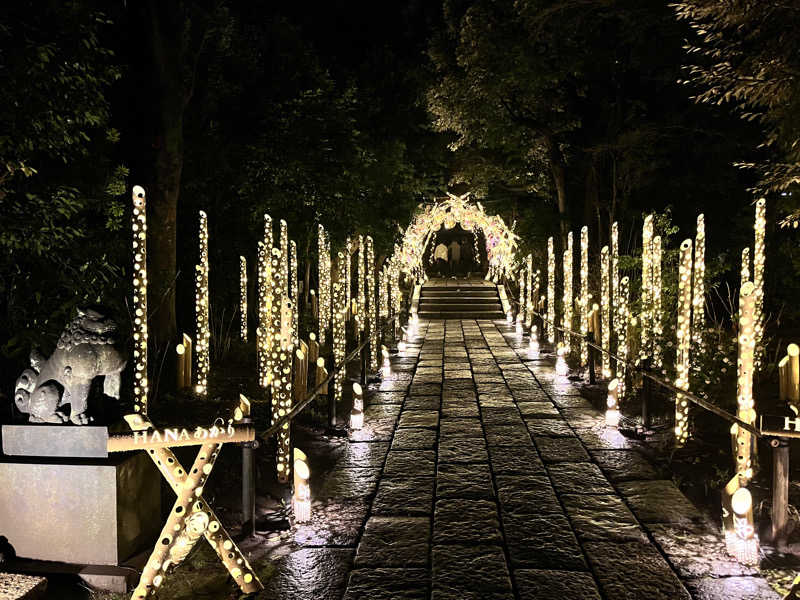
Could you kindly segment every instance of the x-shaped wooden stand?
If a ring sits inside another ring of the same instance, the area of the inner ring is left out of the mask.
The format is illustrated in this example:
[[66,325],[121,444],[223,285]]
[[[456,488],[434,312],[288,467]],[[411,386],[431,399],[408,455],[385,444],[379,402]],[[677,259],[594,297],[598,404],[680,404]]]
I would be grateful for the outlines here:
[[[240,588],[246,594],[264,589],[256,574],[202,496],[203,487],[211,472],[224,441],[217,438],[203,443],[190,471],[185,470],[170,449],[165,447],[150,448],[146,450],[165,479],[177,494],[177,499],[164,526],[154,549],[145,565],[138,585],[131,599],[144,599],[154,595],[166,576],[170,567],[180,564],[201,536],[209,543]],[[154,427],[144,415],[134,414],[124,417],[133,431],[145,431]],[[244,398],[231,421],[239,421],[249,414],[249,404]]]

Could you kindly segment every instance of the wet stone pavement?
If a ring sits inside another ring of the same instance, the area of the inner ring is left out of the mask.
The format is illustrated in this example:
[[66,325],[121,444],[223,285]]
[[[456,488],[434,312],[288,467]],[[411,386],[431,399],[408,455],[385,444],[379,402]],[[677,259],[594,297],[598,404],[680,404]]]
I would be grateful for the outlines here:
[[555,375],[550,355],[531,360],[514,330],[501,321],[423,321],[407,350],[392,359],[391,373],[369,394],[364,426],[341,445],[334,469],[313,486],[315,522],[295,528],[294,543],[300,548],[282,558],[266,597],[361,600],[560,599],[651,600],[688,598],[758,600],[779,598],[756,572],[727,557],[719,532],[637,448],[639,444],[604,426],[602,413],[592,408],[570,383]]

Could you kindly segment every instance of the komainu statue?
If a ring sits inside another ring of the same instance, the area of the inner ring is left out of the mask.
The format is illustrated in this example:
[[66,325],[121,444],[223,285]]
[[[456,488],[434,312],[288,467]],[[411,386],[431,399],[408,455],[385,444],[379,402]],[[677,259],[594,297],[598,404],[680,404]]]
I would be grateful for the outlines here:
[[[117,324],[98,309],[78,309],[78,316],[70,323],[62,334],[52,355],[47,359],[37,350],[32,351],[30,359],[31,367],[24,370],[17,380],[15,391],[15,403],[19,410],[30,415],[29,423],[63,423],[69,420],[78,425],[89,424],[90,418],[87,413],[89,393],[93,379],[100,376],[104,376],[104,394],[119,400],[121,373],[127,362],[115,346],[117,339]],[[70,404],[70,415],[66,414],[61,407]]]

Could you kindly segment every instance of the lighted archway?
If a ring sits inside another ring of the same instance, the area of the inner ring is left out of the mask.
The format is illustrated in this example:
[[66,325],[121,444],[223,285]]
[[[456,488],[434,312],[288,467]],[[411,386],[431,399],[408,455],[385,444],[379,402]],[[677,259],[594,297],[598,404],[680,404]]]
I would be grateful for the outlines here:
[[468,201],[469,193],[459,196],[448,193],[449,198],[421,208],[404,233],[402,244],[400,250],[400,270],[419,284],[427,279],[423,263],[423,255],[432,235],[444,225],[445,229],[452,229],[458,224],[466,231],[480,231],[484,233],[489,268],[486,278],[495,282],[499,281],[504,275],[509,276],[514,272],[516,247],[518,238],[499,215],[487,215],[481,203]]

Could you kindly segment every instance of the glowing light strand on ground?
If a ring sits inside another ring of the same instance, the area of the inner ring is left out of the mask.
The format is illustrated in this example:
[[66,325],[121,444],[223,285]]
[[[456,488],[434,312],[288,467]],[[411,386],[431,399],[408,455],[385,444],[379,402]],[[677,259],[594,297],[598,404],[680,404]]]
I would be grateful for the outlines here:
[[240,256],[240,305],[239,309],[240,317],[240,339],[243,343],[247,342],[248,335],[247,318],[247,265],[245,256]]
[[146,192],[141,186],[134,186],[132,193],[133,210],[132,217],[133,290],[133,307],[134,317],[133,322],[134,394],[134,410],[138,413],[146,415],[148,407],[148,379],[147,375],[148,359],[148,347],[147,268],[146,236],[147,232],[146,205]]
[[208,377],[210,370],[210,361],[209,280],[208,231],[207,214],[203,211],[199,211],[199,262],[196,266],[195,282],[196,293],[195,297],[196,319],[196,338],[195,391],[202,396],[207,393]]
[[[601,250],[600,266],[601,296],[601,346],[606,349],[610,349],[611,339],[611,323],[610,284],[610,263],[609,250],[608,246],[604,246]],[[610,359],[605,353],[600,353],[601,371],[604,378],[611,378],[611,366]]]
[[[573,317],[573,256],[574,252],[573,243],[573,233],[569,232],[567,236],[567,247],[563,254],[563,294],[562,327],[569,330],[573,329],[572,325]],[[563,339],[563,344],[566,354],[571,353],[571,335],[565,332]]]
[[551,344],[555,343],[555,332],[556,316],[555,295],[556,291],[555,280],[556,265],[555,264],[554,239],[552,236],[548,238],[548,253],[547,304],[547,323],[545,323],[547,341]]
[[589,242],[588,227],[584,226],[581,230],[580,243],[580,296],[579,307],[580,331],[583,337],[580,342],[580,364],[584,365],[588,364],[588,348],[585,338],[588,332],[589,326],[588,319],[591,308],[588,278],[588,254]]
[[[692,240],[688,239],[683,241],[680,247],[679,277],[678,284],[678,308],[676,333],[677,337],[676,368],[675,386],[683,390],[689,390],[689,379],[691,336],[692,278]],[[688,426],[689,408],[688,401],[682,394],[677,394],[675,402],[675,437],[677,445],[682,445],[688,440],[689,434]]]

